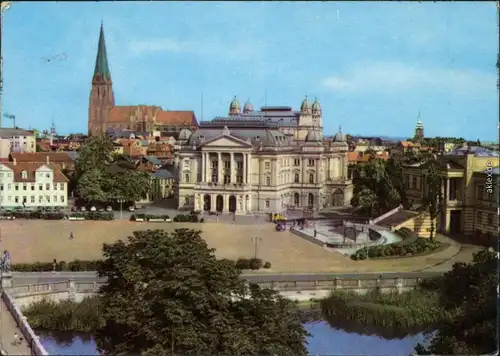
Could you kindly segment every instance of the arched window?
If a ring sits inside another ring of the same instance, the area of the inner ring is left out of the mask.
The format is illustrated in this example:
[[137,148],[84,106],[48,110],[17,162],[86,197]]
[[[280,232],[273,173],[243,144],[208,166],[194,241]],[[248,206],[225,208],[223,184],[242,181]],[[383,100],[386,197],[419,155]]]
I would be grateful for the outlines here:
[[300,178],[299,173],[295,173],[294,180],[295,183],[300,183]]
[[266,185],[269,186],[271,185],[271,178],[270,177],[266,177]]
[[309,207],[312,207],[314,204],[314,195],[311,193],[309,193],[308,196],[308,203]]
[[294,204],[295,206],[299,206],[300,204],[300,198],[299,193],[294,193]]
[[314,183],[314,174],[309,174],[309,183],[312,184]]
[[27,179],[28,178],[27,175],[27,171],[23,170],[22,173],[22,179]]

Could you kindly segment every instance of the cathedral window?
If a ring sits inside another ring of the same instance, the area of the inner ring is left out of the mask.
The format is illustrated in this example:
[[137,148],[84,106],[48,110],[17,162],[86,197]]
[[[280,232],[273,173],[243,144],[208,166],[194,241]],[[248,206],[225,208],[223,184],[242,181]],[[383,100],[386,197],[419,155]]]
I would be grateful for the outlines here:
[[271,185],[271,178],[270,177],[266,177],[266,185],[269,186]]
[[312,184],[314,183],[314,174],[309,174],[309,183]]
[[294,178],[294,182],[296,183],[300,183],[300,177],[299,173],[295,173]]

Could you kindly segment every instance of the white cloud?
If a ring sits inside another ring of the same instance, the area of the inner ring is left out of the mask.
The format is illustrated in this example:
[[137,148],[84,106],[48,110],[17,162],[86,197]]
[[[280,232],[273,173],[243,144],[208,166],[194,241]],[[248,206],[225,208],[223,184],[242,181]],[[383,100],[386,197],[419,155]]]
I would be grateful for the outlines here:
[[[141,41],[130,41],[130,50],[137,55],[141,55],[147,53],[158,52],[181,53],[188,53],[201,56],[216,56],[218,59],[222,57],[231,60],[246,60],[251,59],[253,60],[263,52],[264,44],[256,45],[255,41],[250,42],[244,41],[239,41],[244,44],[235,43],[225,44],[209,39],[205,39],[201,41],[178,41],[168,38],[159,38]],[[245,44],[248,43],[252,43],[251,47]]]
[[496,75],[481,71],[465,69],[461,70],[442,68],[425,68],[417,64],[407,64],[399,62],[377,62],[359,64],[350,68],[343,73],[324,78],[322,85],[329,90],[333,91],[356,92],[399,92],[419,89],[434,90],[432,91],[474,92],[486,90],[496,90]]

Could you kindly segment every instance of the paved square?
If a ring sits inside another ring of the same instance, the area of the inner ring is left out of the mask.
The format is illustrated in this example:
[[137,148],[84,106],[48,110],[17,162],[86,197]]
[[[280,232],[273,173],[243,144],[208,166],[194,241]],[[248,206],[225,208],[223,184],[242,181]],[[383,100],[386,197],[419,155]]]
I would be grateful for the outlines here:
[[[95,221],[76,222],[70,221],[24,220],[14,221],[1,221],[2,240],[0,244],[0,250],[10,250],[13,263],[28,263],[38,261],[50,262],[54,259],[67,261],[75,259],[97,259],[102,257],[102,243],[111,243],[119,239],[126,239],[133,231],[151,229],[164,229],[169,232],[177,228],[189,228],[202,230],[202,237],[206,240],[209,247],[216,249],[216,255],[220,258],[236,259],[241,258],[250,258],[254,256],[255,246],[252,237],[259,238],[257,253],[258,257],[273,264],[269,270],[261,269],[260,273],[294,272],[299,273],[328,272],[346,273],[363,272],[388,272],[421,270],[446,261],[457,253],[459,245],[455,245],[454,249],[442,251],[432,255],[408,258],[373,261],[353,261],[349,258],[316,245],[288,232],[276,232],[273,223],[257,223],[253,225],[245,225],[221,223],[141,223],[118,220],[109,222]],[[75,239],[70,240],[69,236],[72,231]]]

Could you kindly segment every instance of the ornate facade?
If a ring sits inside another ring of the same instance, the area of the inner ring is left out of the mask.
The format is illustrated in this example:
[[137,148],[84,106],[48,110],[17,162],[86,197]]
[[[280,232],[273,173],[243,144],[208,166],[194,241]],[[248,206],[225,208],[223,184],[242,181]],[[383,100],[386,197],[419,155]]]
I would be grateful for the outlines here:
[[343,206],[348,205],[352,195],[352,185],[347,172],[348,163],[347,158],[348,147],[345,136],[340,130],[332,139],[324,140],[322,134],[322,117],[320,103],[316,100],[311,106],[305,98],[299,111],[294,111],[289,107],[264,107],[256,112],[248,101],[241,112],[239,103],[236,97],[230,105],[228,117],[220,117],[208,122],[202,122],[197,131],[182,130],[178,141],[181,145],[177,165],[179,207],[205,211],[242,214],[257,212],[278,212],[290,207],[320,209],[327,206]]
[[96,62],[94,72],[92,79],[92,87],[89,100],[88,129],[89,135],[96,135],[108,132],[109,129],[121,129],[146,132],[150,133],[155,131],[159,131],[171,135],[176,135],[183,128],[195,129],[198,125],[197,120],[193,111],[163,111],[161,107],[157,106],[138,105],[132,106],[116,106],[112,80],[108,62],[103,26],[101,25]]

